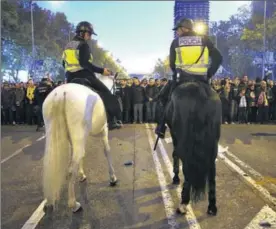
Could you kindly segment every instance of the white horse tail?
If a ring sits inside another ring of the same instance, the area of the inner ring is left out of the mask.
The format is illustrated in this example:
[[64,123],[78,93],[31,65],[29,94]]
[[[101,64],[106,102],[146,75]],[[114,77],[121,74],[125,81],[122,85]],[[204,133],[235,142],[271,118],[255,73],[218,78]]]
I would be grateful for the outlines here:
[[66,178],[68,171],[69,159],[71,154],[70,151],[70,135],[68,131],[67,119],[66,114],[66,92],[63,92],[63,95],[59,94],[59,92],[55,92],[57,93],[49,99],[43,108],[43,113],[45,121],[46,135],[46,143],[44,161],[43,182],[44,196],[47,201],[47,205],[55,205],[56,201],[59,200],[61,190]]

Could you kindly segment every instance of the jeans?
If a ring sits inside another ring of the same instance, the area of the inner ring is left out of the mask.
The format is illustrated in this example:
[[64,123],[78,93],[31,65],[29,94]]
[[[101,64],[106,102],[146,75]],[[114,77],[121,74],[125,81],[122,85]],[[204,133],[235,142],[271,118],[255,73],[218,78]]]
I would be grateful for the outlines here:
[[143,122],[143,104],[134,104],[134,122],[137,122],[138,120],[138,115],[139,117],[139,122]]

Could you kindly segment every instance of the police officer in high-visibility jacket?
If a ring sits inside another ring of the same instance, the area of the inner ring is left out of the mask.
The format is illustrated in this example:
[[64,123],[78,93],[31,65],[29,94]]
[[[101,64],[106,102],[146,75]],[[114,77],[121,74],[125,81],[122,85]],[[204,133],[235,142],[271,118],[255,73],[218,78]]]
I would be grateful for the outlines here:
[[66,46],[62,56],[63,62],[63,66],[65,69],[67,82],[70,83],[73,79],[78,78],[82,78],[87,79],[90,83],[92,88],[96,90],[102,98],[107,114],[109,125],[109,129],[121,128],[121,111],[119,103],[117,99],[105,85],[96,77],[95,73],[98,73],[107,76],[111,75],[111,72],[107,69],[98,67],[92,64],[93,62],[93,57],[89,46],[87,42],[89,40],[92,38],[92,34],[97,35],[94,31],[93,27],[90,23],[86,21],[82,21],[77,25],[76,30],[76,36]]
[[[178,36],[173,41],[170,48],[170,66],[173,73],[173,80],[164,87],[161,91],[159,97],[163,105],[167,103],[170,98],[170,94],[177,84],[187,81],[204,81],[208,83],[210,78],[215,74],[222,62],[222,57],[219,51],[214,46],[207,36],[197,34],[194,30],[194,24],[191,19],[183,18],[176,25],[172,30],[175,30]],[[155,132],[160,138],[164,138],[165,132],[166,130],[164,117],[162,117],[157,127]],[[209,57],[212,59],[210,66],[209,64]]]

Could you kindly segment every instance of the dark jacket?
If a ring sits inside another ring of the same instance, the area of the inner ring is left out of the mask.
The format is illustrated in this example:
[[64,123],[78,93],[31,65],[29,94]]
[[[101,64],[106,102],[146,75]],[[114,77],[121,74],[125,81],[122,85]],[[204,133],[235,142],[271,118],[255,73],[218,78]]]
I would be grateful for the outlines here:
[[131,108],[132,96],[132,88],[128,86],[124,86],[126,87],[121,87],[118,92],[119,97],[122,99],[123,107],[124,110],[130,109]]
[[159,90],[154,84],[153,86],[147,85],[145,89],[145,92],[146,98],[149,102],[149,98],[154,99],[158,96]]
[[145,89],[141,86],[139,85],[135,86],[137,85],[133,85],[132,88],[132,100],[133,104],[140,104],[145,102],[145,97],[146,99],[145,93]]
[[15,94],[13,89],[9,88],[3,88],[1,92],[1,105],[3,108],[4,109],[12,108],[13,105],[15,105]]
[[35,105],[37,105],[41,107],[48,94],[51,92],[52,88],[50,85],[45,82],[40,82],[39,86],[37,87],[36,88],[34,93],[35,97],[34,95],[34,101]]

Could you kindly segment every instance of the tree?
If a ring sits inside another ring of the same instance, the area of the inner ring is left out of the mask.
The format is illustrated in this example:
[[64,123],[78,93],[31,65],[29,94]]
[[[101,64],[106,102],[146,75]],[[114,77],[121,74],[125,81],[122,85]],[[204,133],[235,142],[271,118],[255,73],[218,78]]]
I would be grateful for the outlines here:
[[[1,30],[2,34],[1,39],[2,48],[1,53],[2,58],[1,67],[1,72],[6,71],[13,72],[13,78],[18,76],[18,70],[33,70],[40,76],[44,75],[46,71],[58,76],[63,72],[61,64],[61,60],[62,52],[68,41],[73,38],[75,26],[68,21],[65,14],[60,12],[54,13],[48,10],[40,8],[36,3],[33,3],[29,0],[4,0],[2,3],[2,11]],[[94,59],[94,64],[100,66],[106,65],[114,71],[118,71],[120,69],[114,60],[108,56],[106,51],[97,46],[96,41],[91,41],[90,45]],[[32,58],[32,45],[31,10],[31,3],[33,8],[34,36],[34,43],[35,59]],[[41,61],[43,62],[43,66],[34,66],[33,63]]]
[[[242,39],[244,41],[248,43],[251,49],[258,51],[261,51],[263,48],[264,25],[262,21],[262,23],[256,24],[251,28],[245,28],[243,32]],[[275,44],[276,45],[275,35],[276,31],[276,13],[274,13],[274,15],[266,21],[266,41],[267,49],[272,51],[276,50]]]

